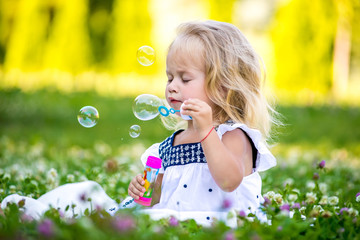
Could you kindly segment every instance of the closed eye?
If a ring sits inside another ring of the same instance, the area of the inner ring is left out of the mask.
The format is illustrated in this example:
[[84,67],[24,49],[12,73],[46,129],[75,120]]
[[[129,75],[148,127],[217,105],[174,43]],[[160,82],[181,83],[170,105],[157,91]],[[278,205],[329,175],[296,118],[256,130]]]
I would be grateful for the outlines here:
[[173,80],[173,76],[171,74],[167,74],[168,81],[169,83]]

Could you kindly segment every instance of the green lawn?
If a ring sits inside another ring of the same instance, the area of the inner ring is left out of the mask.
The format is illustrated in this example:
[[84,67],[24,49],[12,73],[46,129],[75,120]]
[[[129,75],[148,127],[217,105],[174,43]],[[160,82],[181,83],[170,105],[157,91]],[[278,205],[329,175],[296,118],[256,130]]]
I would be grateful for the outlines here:
[[[236,239],[272,239],[276,238],[295,239],[339,239],[359,238],[360,226],[360,199],[356,202],[356,196],[360,189],[359,161],[360,151],[360,108],[335,106],[280,106],[276,109],[282,114],[284,125],[276,130],[272,151],[278,159],[278,166],[261,174],[263,179],[263,193],[270,198],[270,203],[265,206],[265,211],[273,224],[269,226],[250,219],[239,214],[238,218],[239,228],[231,229],[221,223],[216,223],[212,229],[203,228],[192,221],[179,223],[168,219],[153,221],[144,216],[138,217],[130,213],[121,213],[115,218],[108,216],[103,212],[88,212],[86,216],[71,221],[61,218],[55,209],[51,210],[38,222],[24,220],[18,206],[9,206],[0,213],[0,239],[24,238],[28,239],[49,238],[39,229],[44,224],[50,224],[51,236],[55,239],[69,239],[76,235],[81,239],[118,238],[147,239]],[[65,183],[82,181],[87,179],[97,181],[113,199],[119,202],[126,197],[128,184],[131,178],[142,170],[139,158],[143,150],[155,142],[160,142],[171,133],[163,127],[159,118],[144,122],[137,119],[132,113],[132,104],[134,98],[108,98],[92,93],[79,93],[63,94],[56,91],[46,90],[33,93],[24,93],[18,90],[1,90],[0,98],[0,201],[9,194],[16,193],[36,198],[55,187]],[[90,104],[98,109],[100,116],[98,124],[92,128],[84,128],[77,122],[77,114],[80,108]],[[142,130],[139,138],[130,138],[128,129],[135,124],[141,125]],[[116,224],[124,220],[133,223],[124,230]],[[323,159],[327,164],[323,170],[317,166]],[[329,201],[324,201],[325,196],[336,200],[334,204]],[[287,204],[294,215],[291,219],[288,213]],[[316,194],[316,201],[310,201],[312,194]],[[293,206],[299,204],[300,209]],[[273,196],[271,191],[278,195]],[[302,220],[301,215],[307,218]]]

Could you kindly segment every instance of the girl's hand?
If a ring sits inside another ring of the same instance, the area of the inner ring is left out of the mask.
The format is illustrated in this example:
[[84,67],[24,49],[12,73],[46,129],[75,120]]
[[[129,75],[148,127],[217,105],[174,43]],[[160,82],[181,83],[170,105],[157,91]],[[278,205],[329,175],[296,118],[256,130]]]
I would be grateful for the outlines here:
[[143,180],[142,174],[139,174],[135,176],[130,183],[128,188],[128,192],[131,197],[137,200],[140,197],[142,197],[145,191],[145,187],[142,186],[145,184],[144,178]]
[[198,132],[199,138],[203,138],[209,131],[213,126],[212,112],[212,108],[205,102],[201,100],[197,99],[189,99],[184,101],[184,105],[183,105],[181,113],[184,115],[189,115],[192,117],[194,129]]

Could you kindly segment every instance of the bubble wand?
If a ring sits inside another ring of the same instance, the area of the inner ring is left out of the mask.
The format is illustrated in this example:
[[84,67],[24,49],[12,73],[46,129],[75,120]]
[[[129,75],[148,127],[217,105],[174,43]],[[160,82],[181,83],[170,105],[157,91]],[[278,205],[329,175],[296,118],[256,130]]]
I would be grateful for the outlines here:
[[[180,110],[176,110],[173,108],[168,109],[168,108],[164,106],[160,106],[158,109],[159,113],[163,116],[165,117],[169,116],[170,113],[173,114],[177,113],[175,112],[180,112],[180,114],[182,118],[182,119],[187,120],[192,120],[192,117],[188,115],[185,115],[181,114]],[[182,108],[183,105],[182,104],[180,108]]]

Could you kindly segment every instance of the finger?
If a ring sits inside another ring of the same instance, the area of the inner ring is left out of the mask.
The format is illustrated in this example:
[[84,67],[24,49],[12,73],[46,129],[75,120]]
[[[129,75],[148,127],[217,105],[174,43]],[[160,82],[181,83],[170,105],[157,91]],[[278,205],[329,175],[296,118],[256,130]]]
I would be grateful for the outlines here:
[[198,105],[202,103],[203,103],[205,102],[201,100],[196,98],[190,98],[192,99],[188,99],[184,101],[184,105],[192,104],[194,105]]
[[[134,180],[131,185],[133,186],[133,189],[135,189],[139,192],[144,193],[146,189],[145,189],[143,185],[145,184],[140,184],[143,182],[139,182],[137,178],[135,179]],[[143,179],[140,179],[140,181],[143,181]]]
[[134,185],[130,185],[128,189],[128,191],[129,195],[135,199],[137,199],[142,196],[143,196],[143,192],[139,191]]
[[141,174],[138,174],[136,177],[137,182],[142,185],[146,184],[145,183],[145,182]]

